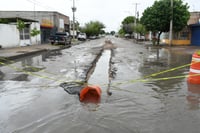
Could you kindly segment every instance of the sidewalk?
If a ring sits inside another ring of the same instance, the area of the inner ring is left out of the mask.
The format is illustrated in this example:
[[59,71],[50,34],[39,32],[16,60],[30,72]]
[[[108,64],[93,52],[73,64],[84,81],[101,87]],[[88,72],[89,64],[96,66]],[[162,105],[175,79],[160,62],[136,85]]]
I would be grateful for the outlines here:
[[25,56],[36,53],[50,50],[56,50],[63,49],[63,47],[57,45],[45,44],[41,44],[37,45],[25,46],[20,47],[10,48],[4,48],[0,49],[0,58],[4,58],[13,59],[19,58]]

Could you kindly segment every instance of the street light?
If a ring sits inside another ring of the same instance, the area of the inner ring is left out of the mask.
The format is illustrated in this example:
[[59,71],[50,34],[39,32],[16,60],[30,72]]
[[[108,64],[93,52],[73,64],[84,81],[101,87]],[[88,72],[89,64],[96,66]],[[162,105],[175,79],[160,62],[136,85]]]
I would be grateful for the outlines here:
[[75,38],[75,13],[77,9],[75,6],[75,0],[73,0],[73,5],[72,9],[73,15],[73,41]]

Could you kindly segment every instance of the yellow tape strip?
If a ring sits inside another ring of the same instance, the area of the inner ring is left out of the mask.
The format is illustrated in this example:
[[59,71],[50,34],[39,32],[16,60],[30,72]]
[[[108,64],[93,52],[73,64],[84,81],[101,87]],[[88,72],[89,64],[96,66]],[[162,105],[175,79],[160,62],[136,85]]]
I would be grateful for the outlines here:
[[[1,62],[0,63],[1,64],[5,66],[7,66],[15,70],[23,72],[29,75],[38,77],[50,80],[61,83],[66,82],[66,80],[64,81],[65,80],[60,80],[46,76],[41,75],[31,72],[25,71],[21,69],[11,65]],[[76,80],[78,81],[74,81],[72,82],[83,83],[83,81],[80,81]]]
[[[9,63],[17,63],[13,61],[5,58],[0,57],[0,60],[3,60],[8,62]],[[25,64],[21,64],[25,67],[27,67],[33,70],[37,70],[38,69],[32,66],[29,66]],[[55,76],[57,74],[52,73],[42,70],[41,71],[41,72]]]
[[[186,67],[191,65],[191,63],[190,64],[187,64],[180,66],[174,68],[159,72],[155,73],[145,76],[144,77],[139,79],[135,79],[127,81],[115,83],[114,82],[112,86],[116,86],[118,85],[131,83],[142,82],[160,81],[165,80],[176,79],[181,78],[185,78],[189,76],[190,75],[185,75],[170,77],[158,78],[150,79],[146,79],[148,78],[158,76],[158,75],[173,71]],[[54,78],[51,78],[47,76],[43,76],[38,74],[36,74],[32,72],[28,72],[13,66],[6,64],[2,62],[0,62],[0,64],[9,66],[10,67],[16,70],[24,72],[28,74],[29,75],[36,76],[42,78],[47,79],[58,82],[62,83],[67,81],[58,80]],[[83,83],[83,81],[82,81],[74,81],[72,82]],[[4,58],[5,61],[8,61],[14,63],[14,61],[9,61],[9,60]],[[55,76],[55,74],[50,73],[46,72],[46,73],[51,74]],[[194,76],[200,75],[198,74],[194,74],[196,75],[191,75]],[[193,64],[194,64],[199,62],[194,62],[196,63],[192,63]],[[3,59],[2,57],[1,59]]]

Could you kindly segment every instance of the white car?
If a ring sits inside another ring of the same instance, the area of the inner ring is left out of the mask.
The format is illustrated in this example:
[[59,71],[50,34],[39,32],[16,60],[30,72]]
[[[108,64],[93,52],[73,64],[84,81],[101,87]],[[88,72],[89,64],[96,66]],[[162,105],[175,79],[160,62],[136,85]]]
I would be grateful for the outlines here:
[[78,37],[77,38],[78,40],[85,41],[87,38],[86,33],[79,33]]

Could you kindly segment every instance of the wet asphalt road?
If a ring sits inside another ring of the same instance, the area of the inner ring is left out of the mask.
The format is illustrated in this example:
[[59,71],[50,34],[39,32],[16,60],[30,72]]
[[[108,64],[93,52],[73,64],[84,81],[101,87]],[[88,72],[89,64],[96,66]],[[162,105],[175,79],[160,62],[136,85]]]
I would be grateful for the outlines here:
[[[189,50],[182,47],[167,48],[149,47],[142,44],[136,44],[132,41],[111,37],[107,37],[117,48],[113,49],[111,61],[112,78],[98,79],[108,73],[105,69],[110,68],[102,65],[102,75],[96,77],[92,76],[92,83],[99,83],[103,91],[101,103],[96,105],[92,104],[86,104],[80,103],[77,95],[69,95],[58,85],[65,81],[84,81],[86,78],[86,73],[92,65],[93,61],[100,52],[105,41],[105,38],[94,40],[59,51],[50,52],[23,58],[4,66],[0,66],[0,132],[4,133],[8,133],[12,132],[17,133],[34,133],[45,132],[52,133],[56,132],[63,133],[78,133],[76,132],[87,133],[91,132],[100,133],[156,133],[198,133],[200,130],[200,93],[199,86],[187,85],[187,79],[183,77],[175,79],[155,80],[156,79],[166,77],[174,77],[182,75],[187,75],[189,70],[189,66],[179,69],[161,74],[151,77],[147,77],[149,75],[190,63],[192,54],[195,49]],[[110,90],[113,94],[109,97],[105,92],[108,87],[108,80],[111,85]],[[134,80],[143,78],[147,76],[146,80]],[[106,60],[110,54],[109,52],[105,56]],[[107,63],[100,63],[101,65]]]

